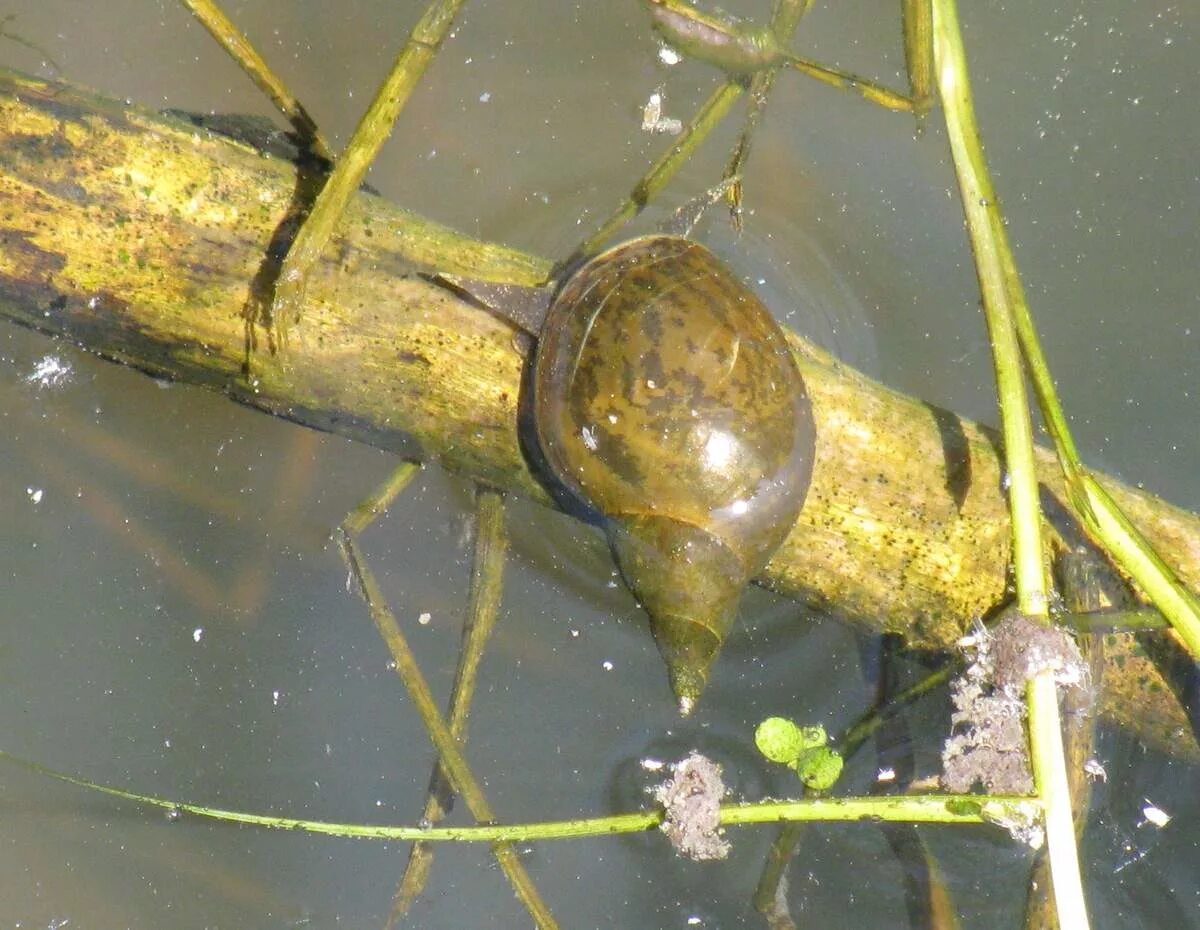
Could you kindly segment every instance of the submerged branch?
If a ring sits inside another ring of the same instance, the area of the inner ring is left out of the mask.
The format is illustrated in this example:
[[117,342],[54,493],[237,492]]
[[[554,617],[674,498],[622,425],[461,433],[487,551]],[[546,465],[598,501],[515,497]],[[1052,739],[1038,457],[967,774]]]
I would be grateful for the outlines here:
[[[269,354],[254,321],[261,268],[284,246],[292,194],[303,182],[293,165],[165,116],[126,106],[69,86],[0,72],[0,313],[12,321],[73,340],[91,351],[156,375],[212,388],[258,409],[407,455],[417,455],[490,485],[550,503],[523,457],[518,436],[518,402],[529,341],[509,322],[469,304],[415,273],[420,269],[526,284],[543,281],[551,262],[460,235],[368,194],[360,193],[311,278],[303,320],[283,357]],[[769,587],[861,622],[902,634],[915,647],[944,648],[959,637],[973,618],[993,613],[1006,599],[1011,536],[994,433],[958,416],[888,390],[795,336],[792,342],[811,396],[817,431],[816,462],[804,512],[760,580]],[[1142,647],[1118,636],[1121,656],[1110,660],[1108,709],[1174,752],[1196,752],[1184,715],[1167,696]],[[1200,586],[1200,519],[1145,493],[1106,479],[1104,485],[1190,587]],[[1077,542],[1082,532],[1068,518],[1060,471],[1049,453],[1038,449],[1038,481],[1058,547]],[[1173,640],[1156,633],[1153,642],[1171,659]]]

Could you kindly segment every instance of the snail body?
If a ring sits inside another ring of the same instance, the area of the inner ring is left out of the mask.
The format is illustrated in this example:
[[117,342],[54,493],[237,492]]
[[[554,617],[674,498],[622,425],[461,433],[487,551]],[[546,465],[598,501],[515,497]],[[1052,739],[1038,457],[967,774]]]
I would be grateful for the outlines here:
[[658,235],[632,239],[596,256],[572,274],[557,292],[539,335],[533,378],[533,418],[539,448],[553,477],[599,515],[622,576],[648,614],[682,709],[689,710],[700,693],[735,615],[742,588],[763,568],[795,522],[805,497],[813,460],[813,425],[803,382],[780,328],[756,296],[704,247],[680,236]]

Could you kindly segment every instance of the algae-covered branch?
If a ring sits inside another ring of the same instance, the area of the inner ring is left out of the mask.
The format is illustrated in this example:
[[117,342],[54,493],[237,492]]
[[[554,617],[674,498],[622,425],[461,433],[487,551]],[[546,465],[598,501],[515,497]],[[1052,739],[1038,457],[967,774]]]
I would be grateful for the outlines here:
[[[9,320],[74,341],[99,355],[166,377],[209,387],[266,412],[388,449],[419,454],[485,483],[550,502],[525,463],[518,437],[518,404],[529,344],[513,325],[417,274],[436,270],[528,285],[545,279],[550,261],[454,233],[368,193],[360,194],[309,284],[303,324],[283,355],[272,355],[255,323],[256,279],[287,214],[297,182],[296,166],[174,118],[113,102],[72,86],[0,73],[0,309]],[[955,641],[974,618],[994,613],[1005,600],[1010,530],[994,433],[972,422],[889,390],[790,335],[811,401],[816,443],[811,484],[798,520],[758,581],[861,622],[901,632],[916,646],[941,648]],[[1190,586],[1200,586],[1200,518],[1114,481],[1106,486]],[[1113,662],[1111,706],[1156,710],[1147,726],[1167,741],[1184,731],[1185,719],[1157,692],[1149,661],[1129,646]],[[1058,467],[1044,454],[1039,475],[1050,511],[1066,513]],[[1073,525],[1062,524],[1056,545],[1075,543]]]

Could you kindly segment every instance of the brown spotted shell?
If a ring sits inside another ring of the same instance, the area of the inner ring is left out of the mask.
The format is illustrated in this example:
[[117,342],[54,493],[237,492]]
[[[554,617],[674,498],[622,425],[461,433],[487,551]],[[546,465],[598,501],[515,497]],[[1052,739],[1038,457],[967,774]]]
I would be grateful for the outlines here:
[[600,514],[623,577],[649,615],[682,707],[689,708],[699,694],[734,616],[742,588],[763,567],[795,523],[807,489],[813,458],[813,425],[804,384],[780,328],[758,298],[703,246],[676,235],[634,238],[599,255],[575,272],[556,295],[539,338],[533,382],[535,431],[546,462],[558,482]]

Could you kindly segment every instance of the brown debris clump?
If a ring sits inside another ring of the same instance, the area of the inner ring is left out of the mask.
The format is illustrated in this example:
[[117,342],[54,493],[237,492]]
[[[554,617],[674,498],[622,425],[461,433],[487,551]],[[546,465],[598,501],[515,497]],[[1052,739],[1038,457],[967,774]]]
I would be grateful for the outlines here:
[[1026,682],[1041,671],[1049,668],[1060,684],[1080,687],[1086,682],[1086,666],[1074,642],[1062,629],[1046,626],[1013,611],[988,632],[980,626],[961,644],[976,651],[972,663],[951,683],[951,698],[955,708],[951,716],[953,732],[944,745],[942,785],[947,790],[964,794],[979,784],[989,793],[1032,793],[1034,786],[1028,756],[1024,696]]
[[697,861],[726,858],[730,850],[730,844],[719,834],[720,804],[726,790],[721,775],[721,766],[699,753],[693,752],[684,759],[671,765],[672,777],[654,789],[654,796],[664,807],[665,817],[661,827],[679,854]]

